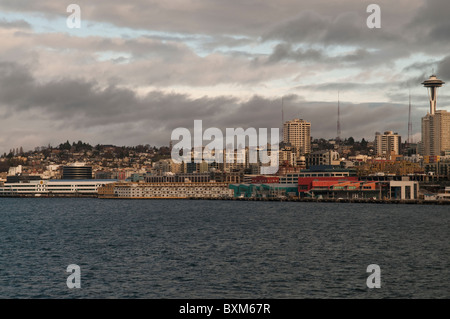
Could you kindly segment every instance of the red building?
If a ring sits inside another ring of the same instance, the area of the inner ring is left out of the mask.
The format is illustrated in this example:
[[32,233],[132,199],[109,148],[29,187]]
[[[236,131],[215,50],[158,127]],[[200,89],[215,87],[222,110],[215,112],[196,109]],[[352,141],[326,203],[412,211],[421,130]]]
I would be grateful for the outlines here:
[[306,192],[309,192],[313,187],[313,183],[315,187],[318,183],[316,182],[321,182],[322,186],[330,186],[337,183],[344,182],[356,182],[358,181],[358,177],[351,177],[347,176],[345,177],[299,177],[298,182],[298,188],[299,194]]

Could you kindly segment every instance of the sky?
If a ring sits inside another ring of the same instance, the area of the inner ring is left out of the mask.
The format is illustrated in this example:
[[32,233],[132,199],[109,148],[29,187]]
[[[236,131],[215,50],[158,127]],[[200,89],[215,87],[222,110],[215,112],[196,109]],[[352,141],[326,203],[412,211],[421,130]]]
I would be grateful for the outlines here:
[[[337,113],[338,95],[341,112],[341,137],[373,140],[376,132],[393,131],[407,138],[409,97],[412,105],[413,142],[420,141],[420,120],[429,110],[428,94],[420,83],[434,73],[450,87],[450,2],[446,0],[334,0],[305,1],[301,0],[209,0],[61,1],[0,0],[0,154],[19,147],[29,151],[37,146],[58,145],[63,142],[80,140],[92,144],[136,145],[145,144],[160,146],[169,145],[172,131],[179,126],[193,130],[194,120],[203,120],[203,128],[266,128],[281,127],[283,120],[298,118],[311,122],[312,138],[335,138],[337,134]],[[367,6],[375,2],[381,9],[381,28],[367,28]],[[81,12],[81,28],[69,28],[67,7],[73,3],[79,5]],[[450,89],[445,86],[439,90],[438,109],[450,110]]]

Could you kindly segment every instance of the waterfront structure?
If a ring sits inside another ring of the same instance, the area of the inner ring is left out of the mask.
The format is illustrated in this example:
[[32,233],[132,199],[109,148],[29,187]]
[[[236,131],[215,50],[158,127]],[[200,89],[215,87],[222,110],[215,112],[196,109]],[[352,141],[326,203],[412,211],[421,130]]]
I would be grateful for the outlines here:
[[304,119],[296,119],[289,121],[285,122],[283,128],[283,135],[284,143],[288,143],[295,147],[299,156],[306,154],[311,152],[311,134],[310,136],[311,129],[311,123],[303,120]]
[[377,156],[388,157],[392,155],[397,155],[400,153],[401,137],[398,133],[394,133],[393,131],[385,131],[383,135],[379,132],[376,132],[375,137],[375,150]]
[[258,175],[260,176],[256,176],[251,179],[251,184],[266,184],[279,183],[279,176],[270,176]]
[[63,171],[62,175],[62,179],[67,180],[81,180],[92,179],[92,167],[88,166],[83,163],[76,163],[67,166],[63,166],[62,171]]
[[288,173],[285,175],[279,177],[279,184],[287,184],[298,183],[299,179],[302,178],[330,177],[335,178],[341,178],[350,176],[350,171],[343,169],[332,169],[323,167],[320,169],[306,169],[299,172],[293,173]]
[[240,183],[244,181],[244,170],[239,170],[230,172],[225,172],[217,171],[211,172],[211,179],[215,181],[215,182],[230,183]]
[[439,200],[445,200],[450,201],[450,187],[445,187],[445,188],[444,192],[440,193],[437,194],[436,199]]
[[383,190],[382,184],[375,182],[351,181],[329,181],[326,180],[322,181],[311,181],[312,190],[303,194],[309,195],[315,198],[323,198],[346,199],[381,199],[386,196],[386,188]]
[[288,173],[279,177],[279,183],[282,184],[288,184],[297,183],[300,176],[302,176],[303,173],[296,172],[298,173]]
[[419,195],[419,183],[416,181],[389,181],[390,199],[410,200],[418,199]]
[[229,187],[232,191],[233,196],[236,198],[279,198],[298,197],[298,188],[296,183],[288,184],[271,183],[269,184],[230,184]]
[[353,177],[340,178],[322,177],[314,178],[300,178],[298,184],[300,197],[347,199],[358,199],[362,198],[369,199],[384,199],[407,200],[414,200],[419,198],[419,182],[410,180],[406,177],[401,180],[377,181],[363,180]]
[[173,183],[190,182],[198,183],[199,182],[203,183],[208,182],[211,180],[211,174],[209,173],[179,173],[181,174],[177,174],[158,176],[146,176],[145,178],[145,182],[148,183],[162,183],[169,182]]
[[340,177],[334,176],[317,176],[313,177],[309,176],[310,177],[302,177],[298,178],[298,192],[303,196],[307,195],[312,196],[310,192],[314,187],[318,185],[313,183],[317,182],[325,182],[330,184],[328,186],[344,182],[357,182],[359,178],[352,176],[338,176]]
[[284,175],[295,173],[299,173],[302,169],[302,168],[297,166],[281,165],[278,170],[277,175],[282,176],[286,176]]
[[424,200],[427,201],[441,201],[450,202],[450,187],[445,187],[445,189],[437,193],[434,193],[424,194]]
[[96,195],[99,188],[107,184],[117,182],[114,180],[31,180],[31,181],[15,183],[5,183],[0,186],[0,196],[59,196]]
[[218,183],[214,182],[202,183],[172,183],[117,183],[109,184],[99,188],[98,193],[99,198],[108,198],[147,199],[164,199],[203,198],[227,198],[233,195],[228,183]]
[[6,183],[15,183],[28,182],[34,180],[34,181],[44,179],[39,175],[35,175],[21,174],[17,174],[15,175],[7,176],[6,179]]
[[341,177],[352,176],[356,175],[355,171],[351,169],[340,169],[334,168],[331,166],[313,166],[308,169],[304,170],[302,170],[298,175],[298,177]]
[[437,91],[445,82],[439,80],[434,74],[427,80],[422,83],[427,89],[429,94],[430,110],[422,119],[422,155],[427,156],[439,156],[446,151],[450,150],[450,113],[445,110],[437,110]]

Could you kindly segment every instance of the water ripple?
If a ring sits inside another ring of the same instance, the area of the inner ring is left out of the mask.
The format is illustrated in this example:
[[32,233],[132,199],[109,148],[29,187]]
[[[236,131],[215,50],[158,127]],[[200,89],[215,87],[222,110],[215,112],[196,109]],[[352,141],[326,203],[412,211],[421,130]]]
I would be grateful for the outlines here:
[[[270,203],[258,202],[158,200],[114,201],[91,199],[10,199],[0,198],[0,298],[449,298],[450,262],[449,237],[450,216],[445,206],[347,204],[325,203]],[[81,266],[82,289],[68,289],[66,268],[70,263]],[[366,267],[374,263],[381,266],[382,289],[368,289]]]

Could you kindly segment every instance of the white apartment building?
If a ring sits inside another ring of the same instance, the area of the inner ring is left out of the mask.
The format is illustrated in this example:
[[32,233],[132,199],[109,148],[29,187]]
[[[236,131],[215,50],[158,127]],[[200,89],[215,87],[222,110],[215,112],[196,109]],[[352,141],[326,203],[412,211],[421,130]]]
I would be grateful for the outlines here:
[[304,155],[302,154],[310,153],[311,149],[311,135],[310,137],[311,129],[311,123],[307,122],[302,119],[293,119],[295,120],[288,121],[284,123],[283,132],[283,138],[285,143],[289,143],[298,150],[299,155]]
[[392,131],[387,131],[382,134],[380,132],[376,132],[375,139],[375,148],[377,156],[386,157],[390,155],[398,155],[400,151],[401,140],[401,136],[396,133]]

